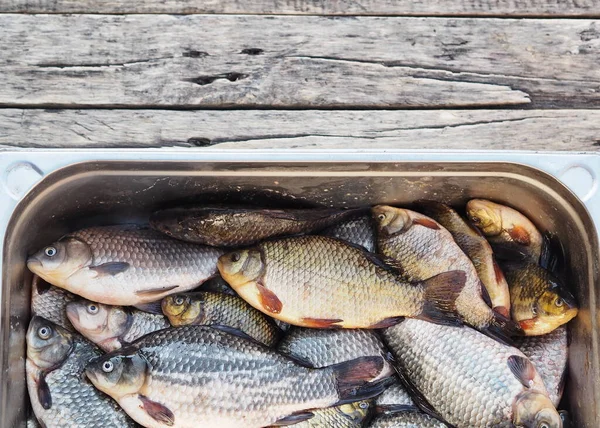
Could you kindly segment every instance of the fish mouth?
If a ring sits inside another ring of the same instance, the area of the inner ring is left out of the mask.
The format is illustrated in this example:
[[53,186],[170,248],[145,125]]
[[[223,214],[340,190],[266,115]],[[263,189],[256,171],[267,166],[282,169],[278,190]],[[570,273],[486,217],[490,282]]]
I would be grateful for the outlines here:
[[38,258],[34,257],[29,257],[27,260],[27,266],[29,270],[35,273],[39,273],[42,269],[43,266],[41,261]]
[[76,308],[69,305],[67,305],[66,310],[67,316],[72,323],[75,321],[80,322],[79,312]]
[[[97,380],[98,380],[96,374],[92,371],[90,367],[86,367],[86,368],[84,371],[86,377],[94,384],[96,384]],[[91,361],[90,364],[92,363]]]

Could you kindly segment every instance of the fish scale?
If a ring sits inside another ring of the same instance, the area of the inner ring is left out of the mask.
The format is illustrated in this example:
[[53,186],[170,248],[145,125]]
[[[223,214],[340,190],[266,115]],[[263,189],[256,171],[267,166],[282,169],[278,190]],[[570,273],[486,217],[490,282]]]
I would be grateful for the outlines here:
[[[387,343],[401,365],[401,369],[439,414],[450,423],[460,427],[512,427],[513,405],[517,396],[526,389],[511,370],[507,362],[510,356],[526,358],[522,352],[515,348],[504,345],[467,327],[460,328],[436,325],[418,320],[407,320],[384,331],[384,336]],[[536,391],[547,397],[547,392],[540,376],[534,371],[531,381],[531,391]],[[551,404],[548,399],[549,407],[556,412]]]
[[66,315],[66,305],[76,299],[76,296],[69,292],[60,288],[52,286],[37,276],[35,276],[32,282],[32,288],[31,309],[33,314],[40,316],[70,331],[74,330]]
[[446,424],[428,415],[418,411],[405,411],[387,415],[376,416],[369,426],[371,428],[447,428]]
[[367,214],[359,217],[344,221],[328,229],[324,233],[325,235],[334,237],[364,247],[367,251],[374,252],[376,248],[376,241],[375,230],[373,226],[371,218]]
[[32,375],[39,370],[28,358],[27,363],[27,381],[33,409],[39,419],[43,421],[46,428],[76,428],[135,427],[135,423],[124,413],[114,401],[94,388],[83,376],[83,372],[88,361],[93,358],[102,355],[100,351],[88,342],[75,338],[73,349],[62,365],[45,376],[52,399],[52,406],[47,410],[43,408],[37,398],[37,384]]

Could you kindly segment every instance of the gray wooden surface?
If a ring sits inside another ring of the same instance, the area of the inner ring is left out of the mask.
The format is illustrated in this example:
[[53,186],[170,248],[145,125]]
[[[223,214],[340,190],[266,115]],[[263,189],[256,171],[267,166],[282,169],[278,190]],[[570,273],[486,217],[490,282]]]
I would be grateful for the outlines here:
[[312,147],[329,148],[430,148],[568,150],[597,150],[600,142],[600,0],[442,0],[437,2],[381,0],[326,1],[322,0],[128,0],[0,0],[0,147],[150,147],[173,146],[232,148]]

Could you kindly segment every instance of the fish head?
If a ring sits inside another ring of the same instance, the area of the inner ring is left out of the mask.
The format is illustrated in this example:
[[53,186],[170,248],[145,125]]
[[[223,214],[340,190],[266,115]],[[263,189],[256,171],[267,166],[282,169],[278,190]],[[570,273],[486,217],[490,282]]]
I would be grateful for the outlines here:
[[568,322],[576,316],[578,312],[578,307],[574,297],[564,286],[558,285],[545,290],[537,300],[532,303],[532,317],[521,322],[523,330],[528,334],[545,334]]
[[116,399],[131,394],[137,393],[142,387],[146,381],[147,363],[145,359],[133,350],[122,349],[115,353],[110,353],[98,358],[92,359],[88,364],[85,370],[86,375],[96,388]]
[[356,402],[341,405],[335,409],[346,419],[356,425],[360,425],[367,416],[372,406],[371,400],[364,400]]
[[498,205],[490,201],[478,199],[468,201],[466,209],[467,215],[471,222],[487,236],[495,236],[500,234],[503,229],[502,215]]
[[542,393],[530,390],[526,390],[518,395],[513,406],[513,422],[515,426],[529,428],[562,428],[563,424],[559,414],[548,397]]
[[168,317],[172,325],[176,326],[189,324],[199,316],[202,311],[202,301],[200,304],[194,305],[190,296],[183,293],[168,296],[163,299],[161,303],[163,314]]
[[67,304],[66,309],[67,316],[72,324],[76,329],[95,343],[100,344],[110,339],[117,338],[124,334],[128,323],[128,314],[121,307],[106,305],[84,299],[78,299]]
[[261,252],[257,249],[246,249],[244,250],[239,250],[224,254],[219,259],[217,265],[221,275],[226,282],[234,288],[256,280],[261,276],[264,270],[264,263],[262,259]]
[[372,216],[377,226],[379,233],[390,236],[408,229],[412,223],[409,211],[407,210],[389,206],[379,205],[372,208]]
[[92,252],[90,246],[81,240],[71,237],[67,237],[56,242],[40,250],[28,258],[27,263],[28,268],[34,273],[51,283],[57,285],[62,284],[69,277],[79,270],[91,264],[92,260]]
[[30,322],[26,337],[27,347],[27,358],[41,369],[50,369],[59,366],[67,357],[70,354],[73,347],[73,336],[65,329],[39,316],[34,316]]

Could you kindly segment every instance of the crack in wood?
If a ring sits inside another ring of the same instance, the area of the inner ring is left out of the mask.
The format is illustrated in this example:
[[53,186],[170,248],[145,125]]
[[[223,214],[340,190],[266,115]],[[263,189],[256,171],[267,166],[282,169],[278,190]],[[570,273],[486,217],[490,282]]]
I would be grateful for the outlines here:
[[91,68],[114,67],[124,67],[139,64],[147,63],[169,59],[173,59],[173,56],[166,56],[164,57],[152,58],[144,60],[137,60],[118,63],[81,63],[77,64],[67,63],[58,63],[60,62],[52,63],[40,63],[34,65],[40,68],[60,68],[64,69],[71,68]]
[[193,83],[202,86],[208,85],[212,83],[217,80],[227,80],[231,82],[236,82],[236,81],[245,79],[249,76],[246,74],[233,72],[214,75],[207,75],[189,79],[184,79],[184,81]]

